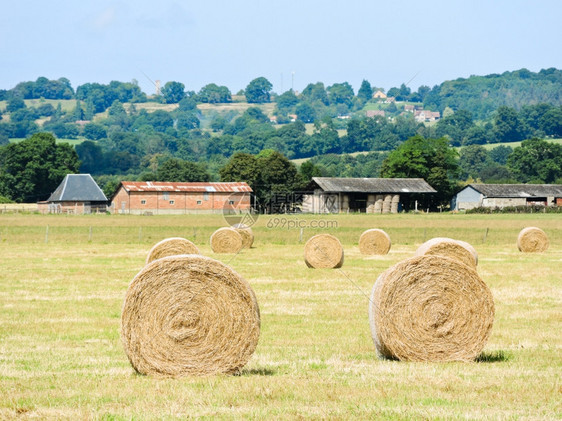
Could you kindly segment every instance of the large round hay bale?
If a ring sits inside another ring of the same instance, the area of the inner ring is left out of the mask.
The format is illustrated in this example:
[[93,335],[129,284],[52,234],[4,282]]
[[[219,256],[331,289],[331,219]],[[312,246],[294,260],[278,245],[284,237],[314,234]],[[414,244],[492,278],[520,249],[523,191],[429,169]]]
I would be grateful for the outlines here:
[[343,248],[339,240],[335,236],[328,234],[319,234],[310,238],[305,245],[304,254],[305,263],[312,268],[338,268],[343,265],[344,257],[344,253]]
[[233,228],[228,227],[220,228],[213,233],[210,239],[210,244],[213,252],[218,253],[238,253],[243,247],[243,241],[242,237],[238,231]]
[[380,229],[368,229],[361,234],[359,241],[359,247],[361,254],[368,255],[383,255],[388,253],[391,247],[391,240],[388,234],[384,231]]
[[491,332],[494,318],[494,304],[492,294],[475,269],[451,258],[440,256],[425,255],[409,258],[397,264],[381,274],[374,284],[369,305],[369,318],[372,336],[378,353],[381,357],[409,361],[465,361],[474,360],[481,352]]
[[153,246],[149,252],[146,261],[147,264],[157,259],[169,256],[184,254],[200,254],[199,249],[190,241],[184,238],[178,237],[172,237],[163,240]]
[[549,246],[549,242],[548,238],[546,234],[542,229],[535,227],[526,227],[520,231],[517,239],[517,243],[518,249],[522,252],[543,252],[547,250]]
[[251,248],[253,244],[254,240],[254,235],[252,230],[251,227],[241,223],[232,226],[241,236],[242,238],[243,248]]
[[222,373],[236,373],[247,363],[256,348],[260,331],[260,319],[259,308],[252,288],[233,269],[218,261],[201,255],[177,255],[156,260],[145,266],[135,277],[129,286],[123,306],[121,337],[125,351],[134,369],[141,374],[166,376],[207,375]]
[[478,254],[472,245],[464,241],[443,237],[438,237],[429,240],[422,244],[415,252],[415,256],[428,255],[439,255],[457,259],[466,264],[472,267],[476,267],[478,263]]

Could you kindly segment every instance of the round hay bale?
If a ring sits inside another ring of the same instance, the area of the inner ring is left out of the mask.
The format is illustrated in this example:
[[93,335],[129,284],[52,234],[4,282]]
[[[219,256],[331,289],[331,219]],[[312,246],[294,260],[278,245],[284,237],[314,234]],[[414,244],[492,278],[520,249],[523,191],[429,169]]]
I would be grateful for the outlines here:
[[543,252],[547,250],[549,246],[549,242],[548,238],[546,234],[542,229],[535,227],[526,227],[520,231],[517,239],[517,243],[518,249],[522,252]]
[[429,240],[422,244],[415,252],[415,256],[428,255],[439,255],[457,259],[470,266],[476,268],[478,261],[478,255],[474,247],[467,242],[443,237],[438,237]]
[[177,255],[156,260],[145,266],[133,279],[127,291],[122,313],[121,339],[129,360],[136,371],[143,374],[162,376],[210,375],[221,373],[229,374],[238,372],[249,360],[257,345],[260,331],[260,318],[259,309],[253,290],[245,280],[228,266],[208,257],[197,255]]
[[335,236],[328,234],[319,234],[310,238],[305,245],[304,254],[305,262],[309,268],[338,268],[343,265],[344,257],[344,253],[343,248],[339,240]]
[[241,235],[243,244],[242,248],[251,248],[253,244],[254,240],[254,235],[252,230],[251,227],[241,223],[231,226]]
[[238,231],[233,228],[228,227],[220,228],[213,233],[210,239],[210,244],[213,252],[218,253],[238,253],[242,249],[243,245],[243,241],[242,237]]
[[374,284],[369,305],[369,317],[371,332],[378,353],[381,357],[408,361],[473,361],[481,352],[491,332],[494,318],[494,304],[492,294],[475,269],[451,258],[440,256],[425,255],[409,258],[397,264],[381,274]]
[[368,255],[383,255],[388,253],[391,247],[391,240],[388,234],[384,231],[380,229],[368,229],[361,234],[359,241],[359,247],[361,254]]
[[199,249],[190,241],[184,238],[178,237],[171,237],[173,238],[168,238],[161,241],[152,247],[147,256],[146,263],[147,264],[157,259],[169,256],[184,254],[200,254]]

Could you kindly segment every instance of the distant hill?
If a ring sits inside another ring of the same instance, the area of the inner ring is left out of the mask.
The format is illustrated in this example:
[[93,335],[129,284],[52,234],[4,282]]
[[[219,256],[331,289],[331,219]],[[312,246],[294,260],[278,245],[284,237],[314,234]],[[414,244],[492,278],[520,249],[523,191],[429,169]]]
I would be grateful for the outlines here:
[[503,105],[512,107],[518,110],[525,105],[533,105],[541,103],[546,103],[556,106],[562,105],[562,71],[554,68],[540,70],[537,74],[526,69],[483,76],[472,76],[468,78],[461,78],[451,81],[446,81],[432,89],[423,99],[424,108],[436,110],[442,113],[448,106],[455,111],[461,109],[470,111],[475,119],[486,119],[499,107]]

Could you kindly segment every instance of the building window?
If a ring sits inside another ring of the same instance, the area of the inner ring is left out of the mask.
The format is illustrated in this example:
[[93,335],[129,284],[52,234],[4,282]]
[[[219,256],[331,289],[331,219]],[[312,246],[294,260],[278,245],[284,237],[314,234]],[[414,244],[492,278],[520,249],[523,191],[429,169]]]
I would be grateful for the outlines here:
[[234,203],[234,200],[229,200],[229,205],[234,205],[235,201]]
[[168,192],[164,192],[163,195],[163,200],[169,200],[169,194]]
[[145,205],[146,204],[146,200],[141,200],[141,205]]
[[204,193],[203,198],[206,202],[207,201],[209,200],[209,193]]
[[201,199],[200,201],[199,199],[197,202],[198,205],[201,205],[202,203]]
[[175,203],[175,201],[174,200],[170,200],[169,203],[170,205],[174,205]]

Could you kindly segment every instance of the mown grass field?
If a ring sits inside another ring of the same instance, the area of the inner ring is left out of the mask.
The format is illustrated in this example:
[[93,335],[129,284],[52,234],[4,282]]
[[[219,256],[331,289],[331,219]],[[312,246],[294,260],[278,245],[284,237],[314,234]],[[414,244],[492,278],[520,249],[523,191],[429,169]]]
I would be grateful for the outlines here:
[[[236,255],[213,255],[208,243],[210,234],[225,223],[221,216],[54,216],[0,214],[0,241],[2,269],[0,273],[0,419],[168,419],[185,418],[432,419],[562,419],[562,219],[556,214],[511,215],[477,215],[445,214],[373,216],[361,215],[313,216],[261,216],[254,228],[255,246]],[[255,354],[239,376],[169,379],[153,378],[135,374],[121,346],[119,333],[121,309],[128,284],[142,267],[148,251],[159,239],[181,235],[194,241],[203,253],[229,264],[253,285],[261,310],[261,336]],[[496,316],[493,331],[479,363],[412,363],[378,360],[371,337],[367,315],[368,295],[377,276],[389,266],[411,255],[424,240],[438,236],[458,238],[473,243],[479,254],[479,273],[491,288],[495,300]],[[304,241],[318,232],[331,232],[340,238],[346,251],[342,270],[308,270],[303,260]],[[393,245],[389,255],[369,257],[359,255],[358,236],[366,228],[382,228],[392,237]],[[550,250],[541,254],[521,254],[515,245],[518,232],[525,226],[539,226],[550,236]],[[332,228],[311,229],[314,223]]]

